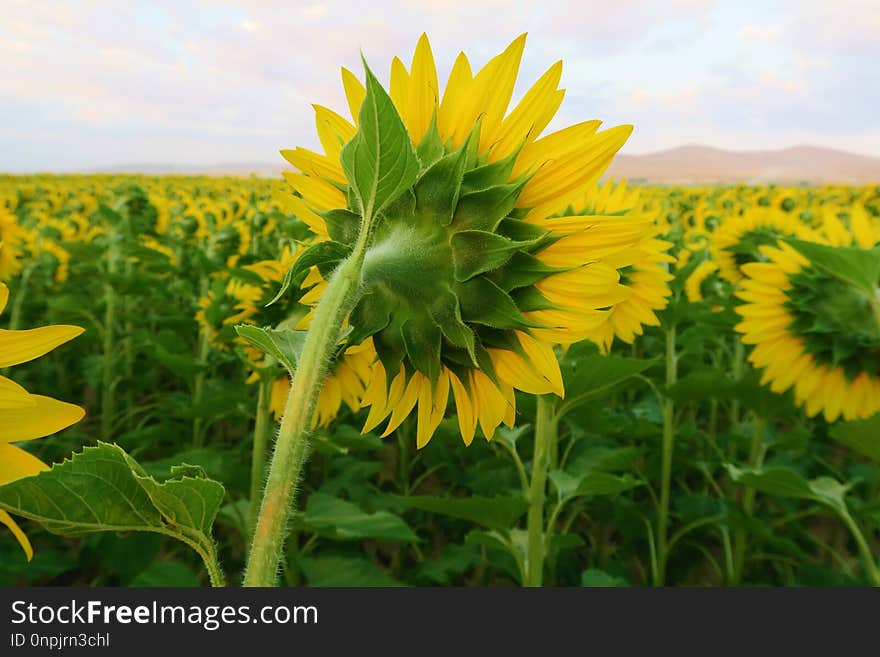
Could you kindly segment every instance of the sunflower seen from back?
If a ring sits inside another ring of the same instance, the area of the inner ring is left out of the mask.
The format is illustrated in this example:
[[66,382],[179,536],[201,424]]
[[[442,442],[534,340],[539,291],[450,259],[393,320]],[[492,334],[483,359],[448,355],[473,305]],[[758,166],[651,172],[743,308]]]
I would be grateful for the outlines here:
[[743,319],[736,327],[744,343],[754,346],[748,360],[763,371],[762,382],[776,392],[793,389],[796,402],[803,405],[809,417],[822,413],[829,422],[842,417],[847,420],[864,419],[880,411],[880,248],[839,247],[797,242],[797,249],[787,243],[760,248],[767,261],[743,265],[744,278],[736,294],[744,303],[735,309]]
[[[62,430],[79,421],[84,415],[84,409],[46,396],[32,394],[10,379],[0,376],[0,485],[47,470],[48,466],[31,454],[12,443],[42,438]],[[30,361],[39,357],[81,334],[84,329],[74,326],[57,325],[25,330],[12,330],[0,329],[0,369]],[[33,555],[33,550],[27,537],[10,515],[4,510],[0,510],[0,523],[9,528],[30,560]],[[0,283],[0,313],[5,308],[9,298],[9,290],[5,284]]]
[[[441,90],[428,38],[421,36],[409,69],[397,57],[392,61],[389,95],[417,155],[415,182],[384,209],[373,228],[362,269],[358,300],[348,317],[348,332],[338,349],[361,345],[372,361],[370,380],[362,402],[369,410],[364,431],[383,425],[383,435],[392,432],[414,409],[418,416],[417,445],[425,446],[451,404],[455,404],[462,438],[468,445],[479,429],[488,440],[502,422],[511,425],[516,417],[514,390],[535,394],[564,394],[562,379],[553,348],[592,337],[609,319],[612,309],[634,293],[621,282],[620,269],[632,264],[633,255],[621,255],[645,238],[646,222],[573,209],[596,183],[631,132],[629,125],[600,130],[600,121],[586,121],[543,136],[562,101],[561,61],[552,66],[510,107],[525,42],[524,34],[476,72],[463,52],[457,56],[446,84]],[[343,147],[355,138],[366,87],[346,69],[341,72],[352,120],[316,105],[316,123],[323,154],[300,148],[281,152],[299,171],[284,173],[293,190],[296,215],[343,257],[358,240],[360,209],[342,163]],[[309,282],[318,280],[313,267]]]

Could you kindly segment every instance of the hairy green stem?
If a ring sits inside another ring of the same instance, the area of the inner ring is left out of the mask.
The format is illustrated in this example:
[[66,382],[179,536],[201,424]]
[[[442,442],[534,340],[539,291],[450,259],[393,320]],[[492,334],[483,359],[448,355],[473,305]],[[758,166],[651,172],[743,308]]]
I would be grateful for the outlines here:
[[368,231],[363,229],[353,252],[332,275],[317,307],[305,340],[302,352],[286,403],[259,512],[244,580],[244,586],[273,586],[276,582],[291,510],[302,469],[308,453],[308,439],[319,393],[323,385],[329,361],[336,347],[345,318],[357,302],[364,256],[366,251]]
[[[748,534],[745,528],[740,528],[734,533],[733,578],[732,585],[737,586],[741,585],[745,566],[745,560],[748,544]],[[748,462],[750,469],[758,469],[762,466],[764,457],[763,439],[766,423],[762,418],[755,416],[753,430],[750,444]],[[749,487],[744,490],[742,501],[743,510],[747,518],[751,518],[754,512],[756,489]]]
[[[204,367],[196,375],[194,381],[192,402],[198,411],[204,395],[204,386],[206,377],[207,363],[211,346],[211,328],[206,324],[200,328],[197,355],[197,362]],[[204,421],[202,417],[195,417],[193,421],[193,446],[197,448],[202,446],[204,442]],[[206,296],[208,289],[208,283],[207,278],[203,278],[200,287],[202,296]]]
[[10,330],[16,330],[20,328],[21,324],[21,317],[29,280],[36,266],[36,262],[32,262],[27,264],[22,271],[20,279],[15,291],[15,295],[12,306],[8,328]]
[[270,375],[262,374],[259,381],[258,396],[252,453],[250,492],[250,512],[248,518],[251,534],[253,534],[259,509],[260,497],[260,492],[265,482],[266,454],[271,424],[271,393],[274,382]]
[[[674,417],[675,408],[673,400],[667,395],[663,404],[663,422],[660,496],[657,520],[657,568],[655,572],[654,586],[665,586],[669,546],[668,534],[672,464],[675,438]],[[666,329],[666,385],[667,389],[671,388],[677,381],[676,327],[674,324]]]
[[[527,522],[528,542],[525,586],[538,587],[543,584],[543,568],[545,553],[544,507],[547,475],[551,448],[556,439],[557,419],[555,412],[555,398],[549,394],[537,396],[537,411],[535,429],[535,441],[530,486]],[[553,528],[547,528],[548,533]]]
[[874,587],[880,587],[880,568],[875,560],[870,546],[862,530],[852,517],[848,511],[844,509],[839,514],[849,530],[855,541],[863,561],[865,573]]
[[[742,378],[745,361],[744,345],[737,335],[734,339],[734,350],[732,362],[732,372],[734,380],[738,381]],[[738,425],[740,420],[740,400],[735,395],[731,402],[730,411],[730,418],[729,422],[731,428]]]
[[104,441],[112,442],[112,435],[115,398],[114,366],[116,296],[114,285],[111,279],[117,272],[117,262],[116,245],[117,235],[115,231],[109,229],[108,233],[107,268],[107,279],[104,284],[105,313],[104,320],[102,369],[101,420],[101,436]]

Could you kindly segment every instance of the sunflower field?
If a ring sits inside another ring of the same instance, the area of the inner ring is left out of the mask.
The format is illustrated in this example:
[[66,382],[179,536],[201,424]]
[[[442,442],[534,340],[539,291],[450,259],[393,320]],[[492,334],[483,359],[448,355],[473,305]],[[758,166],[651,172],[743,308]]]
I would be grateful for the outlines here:
[[343,69],[349,117],[316,105],[316,126],[323,153],[301,148],[281,151],[292,167],[281,179],[126,175],[0,175],[0,543],[0,585],[129,586],[268,585],[353,586],[880,586],[880,187],[802,186],[651,187],[604,179],[604,172],[632,129],[587,121],[544,135],[562,100],[559,62],[509,108],[523,47],[522,37],[475,73],[460,54],[441,95],[430,45],[423,36],[408,69],[395,58],[388,93],[366,67],[363,77]]

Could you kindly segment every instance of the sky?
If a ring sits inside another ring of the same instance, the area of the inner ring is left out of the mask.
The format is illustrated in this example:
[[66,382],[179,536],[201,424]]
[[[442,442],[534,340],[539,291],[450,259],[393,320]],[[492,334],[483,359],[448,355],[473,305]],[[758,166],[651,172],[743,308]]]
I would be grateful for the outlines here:
[[312,102],[347,113],[340,77],[341,65],[361,74],[360,52],[384,83],[394,54],[408,65],[420,33],[429,34],[442,84],[458,51],[465,51],[476,69],[520,34],[529,32],[514,101],[555,61],[562,59],[565,100],[550,129],[597,117],[607,124],[634,123],[635,131],[622,152],[643,153],[694,143],[736,150],[777,148],[808,143],[880,157],[880,3],[875,0],[799,0],[755,1],[664,0],[566,1],[455,0],[287,1],[160,0],[155,2],[0,0],[0,172],[71,171],[138,163],[193,165],[237,163],[280,163],[279,148],[316,147]]

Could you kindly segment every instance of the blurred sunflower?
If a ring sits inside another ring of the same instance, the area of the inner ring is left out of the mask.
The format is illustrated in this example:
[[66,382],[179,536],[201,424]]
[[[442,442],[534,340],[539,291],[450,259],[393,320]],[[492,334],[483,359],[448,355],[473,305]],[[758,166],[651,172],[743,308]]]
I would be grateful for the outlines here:
[[25,229],[20,226],[15,214],[0,206],[0,280],[7,280],[20,272],[22,268],[22,264],[20,260],[22,248],[26,233]]
[[[41,460],[11,443],[44,437],[57,432],[79,421],[85,415],[82,408],[48,397],[28,393],[25,389],[8,378],[0,376],[0,485],[24,477],[34,475],[49,468]],[[5,368],[35,359],[81,334],[83,329],[75,326],[58,325],[26,330],[0,330],[0,367]],[[0,510],[0,522],[10,529],[30,560],[34,554],[27,536],[5,510]],[[0,283],[0,313],[5,309],[9,296],[9,290],[5,284]]]
[[775,209],[759,207],[755,208],[749,207],[740,215],[729,215],[711,235],[711,250],[712,258],[718,265],[720,276],[729,282],[736,283],[742,278],[742,266],[747,263],[763,259],[760,246],[775,245],[779,237],[793,237],[813,241],[820,241],[821,237],[794,214]]
[[[736,326],[745,344],[755,345],[748,359],[756,366],[764,369],[762,383],[769,383],[772,390],[779,393],[793,387],[796,401],[804,406],[809,417],[822,412],[829,422],[842,416],[846,419],[867,418],[880,410],[880,254],[876,250],[862,252],[875,258],[873,284],[857,285],[847,277],[837,276],[826,267],[812,261],[783,242],[779,247],[761,247],[767,262],[746,263],[742,269],[745,278],[736,294],[745,303],[735,309],[744,319]],[[852,252],[840,253],[841,257],[853,261]],[[824,247],[833,251],[842,247]]]
[[[372,374],[372,365],[375,355],[369,340],[360,345],[348,348],[330,367],[317,401],[315,416],[312,423],[313,428],[327,426],[337,417],[343,403],[354,413],[359,410]],[[272,391],[270,408],[276,419],[280,420],[290,388],[290,378],[286,375],[276,379]]]
[[614,217],[619,226],[596,226],[617,231],[627,244],[631,239],[631,230],[640,229],[641,235],[638,241],[630,247],[617,250],[604,261],[620,272],[620,283],[632,292],[627,297],[610,308],[603,321],[589,337],[604,352],[609,351],[615,337],[630,345],[637,335],[643,335],[643,326],[660,326],[655,311],[666,308],[671,291],[667,283],[674,278],[669,272],[669,264],[677,260],[666,253],[674,244],[658,238],[663,229],[656,220],[656,215],[645,210],[638,190],[629,190],[625,182],[615,185],[610,182],[589,190],[577,206],[583,215],[609,215]]
[[[488,440],[502,422],[513,424],[515,413],[514,389],[532,394],[563,393],[562,378],[552,346],[587,339],[609,320],[612,307],[633,295],[633,288],[623,284],[616,266],[628,267],[638,259],[633,247],[644,239],[647,219],[580,213],[572,209],[600,177],[631,132],[631,126],[620,126],[599,132],[600,121],[586,121],[541,137],[565,95],[559,87],[562,63],[553,64],[508,112],[525,42],[525,34],[474,74],[467,56],[459,53],[442,95],[430,46],[424,34],[418,42],[409,71],[397,57],[391,65],[390,97],[418,153],[420,171],[414,186],[384,210],[365,258],[362,273],[362,296],[350,315],[346,345],[353,346],[372,340],[363,353],[376,352],[362,405],[371,408],[363,430],[370,430],[388,418],[384,433],[389,434],[418,406],[417,445],[425,446],[443,417],[452,391],[463,442],[470,444],[479,426]],[[353,122],[324,107],[315,105],[317,130],[324,154],[298,147],[281,153],[300,172],[284,172],[295,193],[295,213],[320,238],[350,248],[357,236],[359,216],[340,159],[343,146],[354,138],[366,87],[345,68],[341,75]],[[306,283],[313,286],[301,302],[317,302],[323,287],[314,271]]]
[[718,270],[718,265],[712,260],[707,258],[694,268],[688,277],[685,283],[685,292],[687,297],[690,302],[695,303],[702,301],[711,296],[718,296],[709,293],[709,289]]

